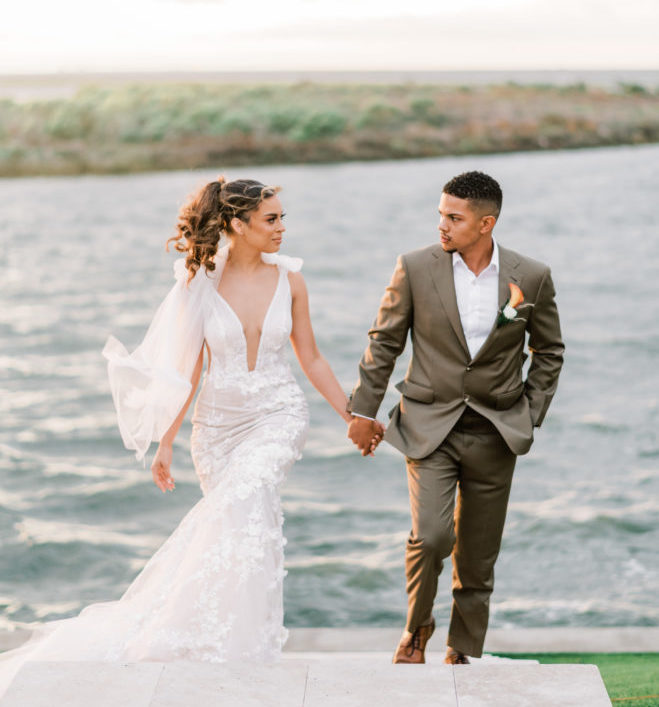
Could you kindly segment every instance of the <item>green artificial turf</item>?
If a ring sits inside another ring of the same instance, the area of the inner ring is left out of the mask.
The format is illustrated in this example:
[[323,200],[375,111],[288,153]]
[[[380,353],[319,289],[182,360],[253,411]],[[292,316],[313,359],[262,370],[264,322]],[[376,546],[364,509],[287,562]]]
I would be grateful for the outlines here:
[[522,654],[500,653],[499,655],[512,658],[537,660],[541,663],[568,663],[593,664],[598,667],[614,707],[620,706],[639,707],[659,707],[659,653],[550,653]]

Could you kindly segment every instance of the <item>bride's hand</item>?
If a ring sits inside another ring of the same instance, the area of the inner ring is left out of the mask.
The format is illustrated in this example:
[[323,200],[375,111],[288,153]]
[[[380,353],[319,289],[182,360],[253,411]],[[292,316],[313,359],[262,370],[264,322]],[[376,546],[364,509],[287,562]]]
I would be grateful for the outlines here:
[[152,476],[155,484],[164,492],[168,490],[174,490],[175,486],[174,481],[170,473],[170,469],[172,460],[172,447],[159,445],[151,466]]

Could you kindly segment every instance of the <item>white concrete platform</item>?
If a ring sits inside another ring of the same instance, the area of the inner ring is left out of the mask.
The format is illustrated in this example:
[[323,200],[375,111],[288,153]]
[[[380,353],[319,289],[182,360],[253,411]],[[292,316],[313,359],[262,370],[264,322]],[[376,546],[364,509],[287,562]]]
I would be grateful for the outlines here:
[[0,707],[249,707],[384,707],[406,705],[413,707],[610,707],[611,703],[596,666],[587,665],[546,665],[498,661],[484,661],[466,666],[448,666],[441,663],[442,654],[428,655],[429,664],[417,666],[391,665],[391,653],[289,653],[276,665],[220,665],[188,662],[162,663],[148,662],[127,664],[111,663],[41,662],[25,663],[0,702]]

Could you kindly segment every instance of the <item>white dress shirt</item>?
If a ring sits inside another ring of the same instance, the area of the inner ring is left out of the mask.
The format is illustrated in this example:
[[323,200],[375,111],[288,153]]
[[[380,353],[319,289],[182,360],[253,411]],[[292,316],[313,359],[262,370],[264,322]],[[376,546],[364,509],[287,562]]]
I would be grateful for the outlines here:
[[497,244],[493,237],[493,250],[491,260],[488,266],[477,276],[470,270],[458,252],[453,252],[453,269],[454,281],[457,303],[463,330],[471,357],[474,358],[488,336],[491,330],[498,312],[498,296],[499,252]]

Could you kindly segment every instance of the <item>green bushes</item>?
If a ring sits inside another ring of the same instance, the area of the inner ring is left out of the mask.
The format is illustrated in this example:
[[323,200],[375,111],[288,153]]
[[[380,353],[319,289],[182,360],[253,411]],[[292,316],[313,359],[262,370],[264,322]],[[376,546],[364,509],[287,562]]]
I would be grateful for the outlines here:
[[229,111],[218,121],[217,126],[218,130],[217,134],[222,135],[229,135],[233,133],[238,133],[244,135],[250,135],[254,130],[254,118],[246,112],[240,111]]
[[86,138],[93,131],[94,125],[94,116],[92,111],[89,106],[61,101],[53,105],[52,112],[45,122],[44,128],[45,132],[55,138],[67,139]]
[[659,93],[628,84],[609,92],[579,84],[565,87],[511,84],[465,87],[414,84],[384,85],[281,84],[251,85],[158,82],[158,84],[86,85],[69,99],[17,103],[0,97],[0,175],[138,171],[146,169],[213,167],[247,163],[393,158],[657,141],[659,120]]
[[411,115],[416,119],[425,123],[439,127],[449,124],[452,121],[448,115],[439,110],[439,106],[435,100],[428,98],[418,98],[411,101],[410,106]]
[[375,103],[366,107],[358,119],[356,124],[357,128],[376,129],[389,129],[398,127],[405,121],[405,114],[397,106],[380,103]]
[[645,95],[649,92],[644,86],[634,83],[630,83],[620,82],[619,85],[619,89],[623,94],[630,95]]
[[269,116],[267,126],[269,130],[278,135],[284,135],[288,133],[297,125],[300,118],[300,110],[293,108],[286,108],[282,109],[275,109]]
[[347,121],[344,116],[337,112],[329,110],[325,112],[313,112],[304,117],[295,127],[290,133],[293,140],[303,142],[334,137],[342,133],[346,125]]

